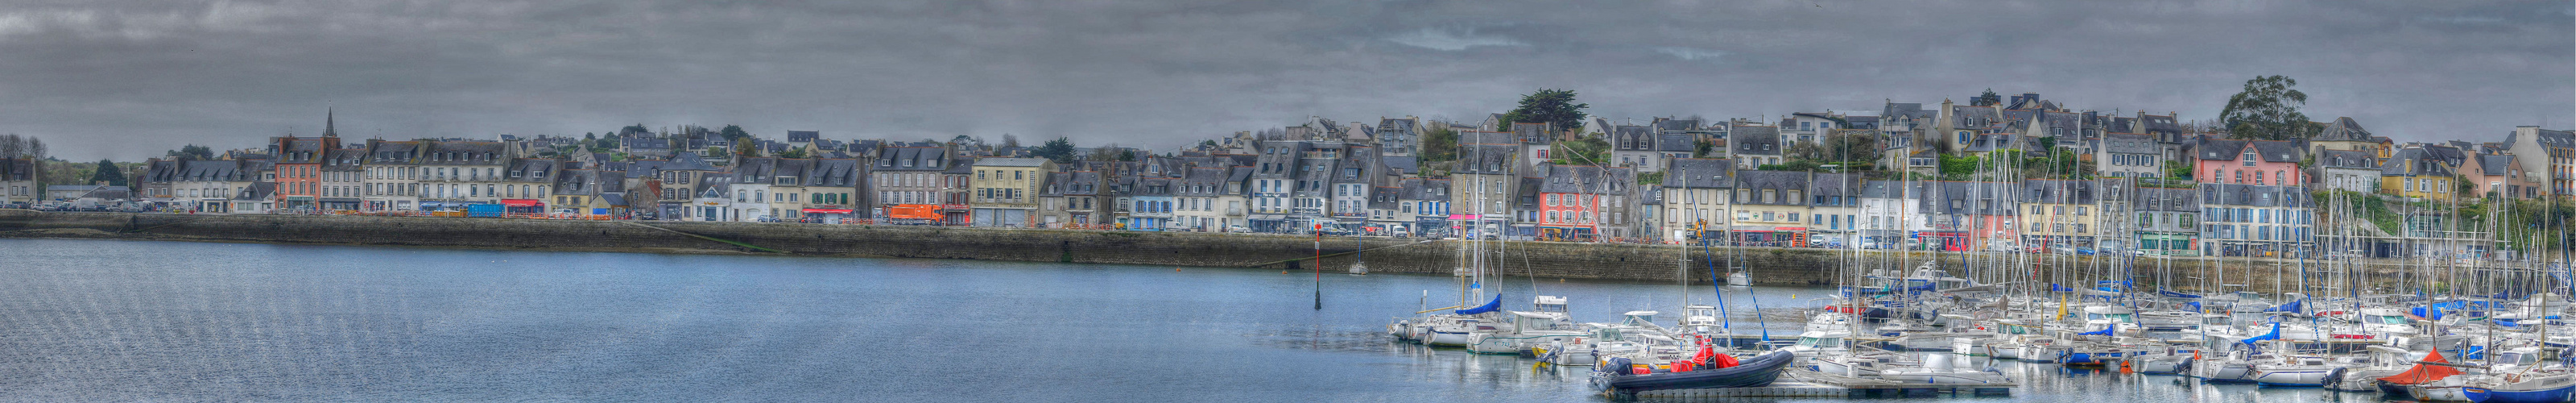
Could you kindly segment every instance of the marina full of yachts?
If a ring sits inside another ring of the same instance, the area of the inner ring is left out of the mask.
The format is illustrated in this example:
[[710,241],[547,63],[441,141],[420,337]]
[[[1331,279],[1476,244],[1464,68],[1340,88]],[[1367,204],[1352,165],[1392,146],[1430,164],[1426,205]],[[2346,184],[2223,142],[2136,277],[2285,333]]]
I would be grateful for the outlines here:
[[[1522,302],[1483,292],[1495,277],[1484,263],[1500,253],[1462,247],[1457,306],[1421,310],[1387,324],[1387,334],[1400,342],[1528,359],[1534,367],[1587,371],[1589,386],[1614,400],[1647,397],[1908,397],[2009,395],[2034,372],[1998,370],[1995,362],[2014,360],[2211,384],[2248,384],[2266,388],[2322,388],[2338,396],[2358,395],[2417,401],[2566,402],[2576,387],[2576,370],[2563,353],[2576,334],[2559,319],[2567,307],[2568,272],[2557,265],[2464,267],[2406,273],[2403,280],[2368,284],[2356,264],[2305,262],[2243,265],[2254,275],[2280,275],[2280,290],[2261,292],[2202,278],[2159,273],[2130,273],[2111,264],[2088,267],[2018,257],[1971,263],[1957,275],[1930,262],[1894,267],[1893,262],[1850,262],[1842,285],[1830,297],[1726,308],[1729,292],[1750,296],[1744,268],[1707,267],[1701,278],[1724,279],[1711,285],[1676,284],[1686,301],[1679,315],[1643,310],[1626,312],[1608,322],[1582,322],[1571,316],[1566,298],[1540,295]],[[2159,284],[2205,284],[2224,293],[2199,293],[2137,285],[2150,276]],[[1687,295],[1714,289],[1716,305],[1688,303]],[[1761,325],[1804,321],[1793,336]]]

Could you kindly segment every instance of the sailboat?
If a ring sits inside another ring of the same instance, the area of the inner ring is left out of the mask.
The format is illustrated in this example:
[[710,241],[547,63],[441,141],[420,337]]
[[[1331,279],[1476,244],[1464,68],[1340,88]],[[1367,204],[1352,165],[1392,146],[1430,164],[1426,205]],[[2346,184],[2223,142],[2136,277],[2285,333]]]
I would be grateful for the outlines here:
[[1349,274],[1356,275],[1366,275],[1369,271],[1365,265],[1364,258],[1364,253],[1367,248],[1365,244],[1365,238],[1361,236],[1353,236],[1358,244],[1354,251],[1354,262],[1348,270]]

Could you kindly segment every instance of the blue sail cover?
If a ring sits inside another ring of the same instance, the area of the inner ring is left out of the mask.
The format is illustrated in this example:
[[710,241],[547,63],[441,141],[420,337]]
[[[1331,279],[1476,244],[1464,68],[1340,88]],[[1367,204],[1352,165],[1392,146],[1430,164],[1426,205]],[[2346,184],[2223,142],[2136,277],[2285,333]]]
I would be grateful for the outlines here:
[[2116,327],[2106,327],[2105,329],[2089,332],[2078,333],[2078,335],[2096,335],[2107,336],[2112,334]]
[[1488,303],[1478,307],[1467,309],[1457,310],[1453,312],[1460,315],[1471,315],[1492,312],[1499,310],[1502,294],[1497,294],[1494,300]]
[[2193,294],[2189,294],[2166,290],[2160,288],[2157,293],[2162,296],[2171,298],[2194,299],[2202,298],[2202,296]]
[[2280,333],[2280,324],[2275,322],[2270,333],[2241,340],[2239,342],[2247,345],[2250,351],[2259,352],[2259,342],[2279,339]]
[[2303,313],[2303,305],[2305,298],[2297,300],[2274,307],[2263,310],[2262,312],[2275,312],[2298,313]]
[[2126,280],[2102,280],[2097,282],[2097,287],[2114,287],[2127,288],[2133,286],[2133,282]]
[[2054,283],[2049,284],[2051,292],[2073,292],[2076,290]]

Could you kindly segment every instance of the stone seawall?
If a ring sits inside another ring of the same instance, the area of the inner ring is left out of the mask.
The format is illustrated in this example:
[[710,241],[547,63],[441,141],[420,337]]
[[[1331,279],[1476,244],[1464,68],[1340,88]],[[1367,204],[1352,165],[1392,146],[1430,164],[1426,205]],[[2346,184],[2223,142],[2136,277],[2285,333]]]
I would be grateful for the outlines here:
[[[1314,237],[1271,235],[802,224],[540,220],[481,218],[71,213],[0,210],[0,238],[73,238],[411,246],[665,253],[780,253],[817,256],[888,257],[1288,269],[1305,269],[1316,252]],[[1894,267],[1896,258],[1916,262],[1938,259],[1958,274],[1963,254],[1840,253],[1818,249],[1747,248],[1741,251],[1654,245],[1611,245],[1549,242],[1489,242],[1505,275],[1563,279],[1674,282],[1686,253],[1692,282],[1706,283],[1712,258],[1719,267],[1743,266],[1759,284],[1817,286],[1834,285],[1843,261],[1871,262],[1872,267]],[[2177,258],[2168,260],[2132,259],[2135,272],[2150,286],[2159,277],[2175,279],[2177,289],[2199,289],[2200,277],[2226,269],[2222,282],[2268,292],[2276,281],[2296,287],[2296,276],[2276,276],[2270,260]],[[1458,265],[1462,242],[1367,238],[1364,259],[1372,272],[1447,275]],[[2081,274],[2070,277],[2089,280],[2116,267],[2123,258],[2077,257],[2056,265],[2042,265],[2036,279],[2049,283],[2059,268]],[[1339,272],[1351,265],[1363,241],[1327,237],[1322,246],[1324,270]],[[2379,284],[2395,279],[2393,262],[2368,262]],[[2296,265],[2281,270],[2296,274]]]

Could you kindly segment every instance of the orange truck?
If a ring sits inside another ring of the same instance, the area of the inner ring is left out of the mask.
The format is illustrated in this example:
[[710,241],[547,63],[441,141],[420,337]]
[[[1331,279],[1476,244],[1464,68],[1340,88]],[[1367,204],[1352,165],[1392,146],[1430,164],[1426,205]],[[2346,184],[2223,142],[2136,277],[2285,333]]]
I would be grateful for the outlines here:
[[943,218],[939,205],[906,204],[893,206],[888,209],[887,217],[891,219],[914,220],[928,220],[935,221]]

